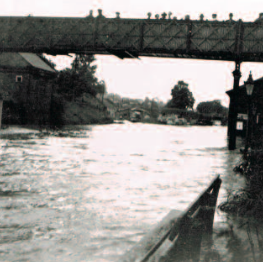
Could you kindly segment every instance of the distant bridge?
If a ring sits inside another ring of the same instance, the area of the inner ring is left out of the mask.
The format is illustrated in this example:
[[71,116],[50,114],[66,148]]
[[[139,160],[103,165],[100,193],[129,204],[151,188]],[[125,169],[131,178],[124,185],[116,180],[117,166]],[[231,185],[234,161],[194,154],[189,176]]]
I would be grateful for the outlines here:
[[57,54],[79,53],[92,54],[115,55],[121,58],[136,58],[140,56],[200,59],[207,59],[214,60],[263,62],[263,29],[262,16],[257,21],[253,22],[234,21],[230,15],[229,21],[212,21],[204,20],[202,15],[199,20],[191,20],[187,15],[185,19],[178,20],[169,18],[164,14],[161,19],[151,19],[149,14],[148,19],[132,19],[120,18],[118,13],[116,18],[105,18],[99,10],[99,14],[96,18],[91,15],[83,18],[32,17],[34,16],[22,17],[0,17],[0,51],[5,52],[27,52]]
[[123,118],[130,119],[131,116],[133,112],[140,112],[142,119],[143,119],[145,115],[149,115],[150,116],[152,115],[150,111],[140,107],[129,107],[125,108],[121,108],[115,113],[119,116],[122,116]]

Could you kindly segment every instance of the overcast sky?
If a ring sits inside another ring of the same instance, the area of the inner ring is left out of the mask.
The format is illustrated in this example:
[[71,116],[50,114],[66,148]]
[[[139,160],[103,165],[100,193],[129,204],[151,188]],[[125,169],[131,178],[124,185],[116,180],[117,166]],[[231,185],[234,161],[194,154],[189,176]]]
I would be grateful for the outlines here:
[[[228,98],[225,94],[225,91],[231,89],[233,84],[233,78],[231,73],[234,69],[234,63],[198,60],[176,59],[165,59],[143,58],[139,60],[121,60],[113,56],[96,56],[98,68],[97,73],[98,78],[106,82],[108,93],[114,92],[124,96],[143,98],[147,96],[151,98],[156,97],[165,101],[170,99],[171,88],[180,80],[187,82],[196,100],[196,104],[202,101],[217,99],[221,99],[224,105],[228,105]],[[0,0],[1,6],[0,15],[5,16],[26,16],[30,14],[34,16],[64,16],[83,17],[89,14],[89,10],[94,10],[94,15],[97,15],[97,9],[103,9],[103,14],[107,17],[115,17],[115,12],[121,12],[121,17],[130,18],[147,18],[147,13],[151,12],[153,15],[171,11],[176,18],[184,18],[187,13],[193,19],[197,19],[202,12],[206,19],[212,19],[212,14],[217,13],[218,20],[228,20],[228,13],[234,13],[234,19],[241,19],[245,21],[254,21],[263,10],[263,0],[185,0],[181,1],[175,0],[63,0]],[[247,79],[250,69],[255,80],[263,75],[263,64],[257,63],[242,63],[241,68],[242,75],[241,84]],[[58,70],[71,64],[68,57],[56,56],[55,61],[58,65]]]

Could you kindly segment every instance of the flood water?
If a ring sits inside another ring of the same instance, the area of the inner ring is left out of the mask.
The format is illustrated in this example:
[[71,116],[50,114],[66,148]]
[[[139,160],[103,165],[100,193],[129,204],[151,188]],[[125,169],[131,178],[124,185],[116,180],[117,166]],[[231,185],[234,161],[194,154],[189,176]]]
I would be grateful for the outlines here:
[[[156,125],[137,123],[83,126],[75,132],[75,137],[35,136],[13,136],[0,138],[1,151],[0,156],[0,261],[91,261],[102,262],[115,261],[138,241],[151,227],[165,216],[172,209],[186,209],[189,205],[208,185],[215,176],[219,173],[223,181],[218,203],[222,202],[226,195],[226,190],[238,187],[241,179],[232,173],[232,169],[239,161],[240,155],[237,151],[231,152],[227,151],[226,127],[216,126],[208,127],[196,126],[188,127]],[[217,213],[215,220],[224,220],[224,215]]]

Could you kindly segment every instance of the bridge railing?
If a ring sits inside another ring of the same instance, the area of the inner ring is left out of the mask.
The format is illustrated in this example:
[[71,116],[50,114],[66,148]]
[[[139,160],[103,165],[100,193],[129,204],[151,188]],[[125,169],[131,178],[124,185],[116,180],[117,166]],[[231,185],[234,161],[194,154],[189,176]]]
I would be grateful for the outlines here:
[[191,20],[189,16],[184,19],[150,19],[110,18],[106,18],[101,14],[97,17],[90,16],[81,18],[57,17],[0,17],[0,50],[3,52],[28,52],[58,54],[78,53],[91,54],[112,54],[122,58],[136,58],[140,56],[205,59],[232,61],[263,61],[263,21],[262,17],[254,22],[243,22],[242,20],[234,21],[232,18],[226,21],[208,20]]

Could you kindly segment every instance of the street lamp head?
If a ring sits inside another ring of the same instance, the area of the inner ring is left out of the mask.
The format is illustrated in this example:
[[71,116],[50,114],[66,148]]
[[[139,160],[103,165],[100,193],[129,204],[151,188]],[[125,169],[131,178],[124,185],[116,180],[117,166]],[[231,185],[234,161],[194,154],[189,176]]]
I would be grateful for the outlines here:
[[253,92],[254,84],[254,82],[252,77],[251,70],[248,78],[248,79],[245,83],[246,91],[248,96],[251,96]]

